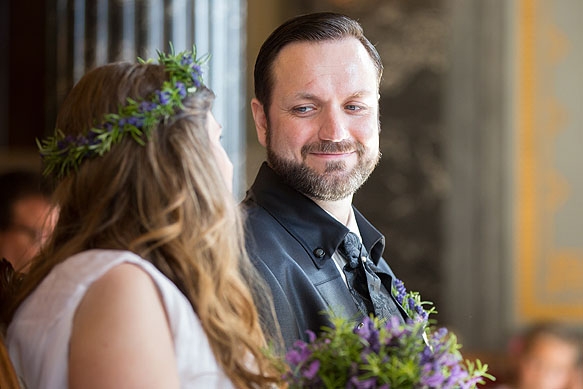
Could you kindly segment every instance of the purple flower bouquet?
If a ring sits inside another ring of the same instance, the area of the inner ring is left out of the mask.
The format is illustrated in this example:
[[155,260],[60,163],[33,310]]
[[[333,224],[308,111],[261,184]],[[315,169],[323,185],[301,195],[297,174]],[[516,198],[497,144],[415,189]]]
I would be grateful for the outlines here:
[[321,334],[308,333],[310,338],[308,342],[298,341],[286,355],[286,361],[289,369],[284,378],[291,388],[475,388],[478,384],[485,383],[485,379],[495,379],[487,373],[487,366],[478,360],[474,362],[462,358],[455,335],[443,328],[437,329],[430,326],[428,317],[434,310],[427,311],[422,307],[432,303],[422,302],[418,293],[405,291],[402,282],[397,281],[393,290],[394,295],[408,313],[410,318],[405,325],[395,318],[384,322],[375,318],[366,318],[362,324],[355,328],[353,321],[343,318],[331,316],[333,328],[324,328]]

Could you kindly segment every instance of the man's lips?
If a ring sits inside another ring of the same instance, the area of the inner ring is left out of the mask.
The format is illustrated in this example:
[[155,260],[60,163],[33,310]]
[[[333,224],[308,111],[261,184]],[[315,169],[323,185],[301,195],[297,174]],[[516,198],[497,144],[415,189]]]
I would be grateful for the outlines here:
[[330,159],[347,157],[350,156],[356,152],[354,151],[350,151],[352,152],[342,152],[334,153],[326,152],[328,153],[316,152],[312,152],[309,154],[320,158],[325,158]]

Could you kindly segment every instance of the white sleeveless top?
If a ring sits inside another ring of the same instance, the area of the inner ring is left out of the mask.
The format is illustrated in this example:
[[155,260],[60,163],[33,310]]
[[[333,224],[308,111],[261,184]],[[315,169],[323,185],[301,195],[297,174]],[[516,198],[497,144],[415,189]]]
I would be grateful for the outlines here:
[[74,255],[55,267],[36,289],[18,309],[8,329],[6,342],[15,370],[27,388],[63,389],[68,387],[68,351],[73,319],[76,310],[90,285],[115,266],[124,263],[130,263],[138,265],[151,276],[160,292],[167,315],[174,342],[174,347],[182,388],[232,388],[233,385],[218,365],[201,325],[189,302],[174,284],[149,262],[128,251],[108,250],[91,250]]

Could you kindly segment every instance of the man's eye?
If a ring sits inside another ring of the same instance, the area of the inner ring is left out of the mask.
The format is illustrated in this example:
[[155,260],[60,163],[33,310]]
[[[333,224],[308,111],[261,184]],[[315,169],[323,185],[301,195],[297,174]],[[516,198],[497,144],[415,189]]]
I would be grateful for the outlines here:
[[306,113],[312,111],[313,109],[312,107],[304,106],[299,106],[301,107],[296,107],[292,110],[297,113]]
[[357,105],[347,105],[345,108],[348,110],[355,111],[362,110],[363,108]]

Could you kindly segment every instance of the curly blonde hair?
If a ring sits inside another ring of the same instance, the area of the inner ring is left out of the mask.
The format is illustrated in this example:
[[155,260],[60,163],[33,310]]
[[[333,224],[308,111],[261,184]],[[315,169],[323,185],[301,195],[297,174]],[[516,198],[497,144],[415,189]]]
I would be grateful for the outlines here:
[[[201,322],[217,360],[236,387],[247,388],[269,386],[279,382],[279,374],[262,349],[266,344],[249,283],[265,292],[253,270],[244,249],[242,221],[237,204],[225,184],[211,150],[206,121],[214,96],[209,89],[203,87],[185,99],[183,109],[165,122],[160,123],[144,147],[128,137],[102,156],[84,162],[78,170],[60,181],[55,191],[55,199],[60,209],[59,219],[51,239],[31,268],[21,301],[38,285],[54,266],[78,252],[95,248],[129,250],[151,262],[176,285],[189,300]],[[129,98],[142,100],[160,87],[167,77],[162,65],[116,63],[100,67],[86,74],[65,99],[57,119],[57,127],[66,134],[75,134],[94,125],[105,113],[114,112]],[[256,363],[248,363],[251,355]]]

